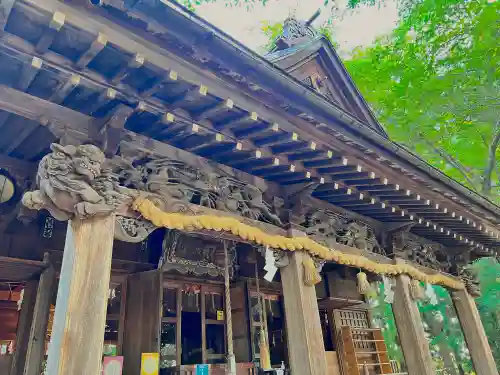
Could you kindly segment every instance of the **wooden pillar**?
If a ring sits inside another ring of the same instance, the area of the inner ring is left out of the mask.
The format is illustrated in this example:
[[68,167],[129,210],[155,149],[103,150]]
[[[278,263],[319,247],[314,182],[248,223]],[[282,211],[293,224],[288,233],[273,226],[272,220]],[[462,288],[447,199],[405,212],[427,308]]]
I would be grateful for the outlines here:
[[[161,323],[163,312],[163,295],[162,274],[162,270],[154,270],[134,274],[127,277],[127,297],[125,313],[125,326],[124,339],[122,353],[124,357],[124,362],[123,375],[136,375],[140,374],[141,368],[141,353],[154,353],[160,351],[160,341]],[[180,340],[177,340],[177,347],[180,347]],[[179,309],[177,314],[181,315]]]
[[28,346],[31,327],[32,323],[38,285],[38,280],[31,280],[26,283],[24,290],[16,337],[16,342],[15,351],[12,362],[10,375],[21,375],[23,374],[26,358],[26,354]]
[[85,220],[75,219],[68,222],[66,240],[58,290],[52,335],[49,350],[47,366],[47,373],[53,375],[92,375],[100,373],[105,329],[107,303],[108,299],[115,220],[114,215],[89,218]]
[[465,290],[461,290],[452,292],[452,296],[459,320],[461,324],[468,347],[477,375],[497,375],[499,374],[480,317],[474,300],[470,294]]
[[45,352],[45,341],[50,311],[51,299],[55,281],[55,269],[51,266],[48,255],[46,253],[44,260],[48,266],[43,272],[40,277],[36,299],[33,314],[33,321],[29,336],[29,342],[26,355],[26,363],[23,375],[40,375]]
[[421,317],[416,302],[412,299],[409,289],[410,278],[406,275],[396,276],[396,285],[394,289],[394,294],[393,311],[398,332],[409,375],[435,375],[433,367],[428,341],[425,336]]
[[302,260],[306,255],[302,252],[297,251],[289,254],[289,265],[280,269],[284,299],[290,367],[293,374],[308,375],[323,375],[327,374],[326,358],[318,307],[315,287],[305,285],[303,281],[303,269]]

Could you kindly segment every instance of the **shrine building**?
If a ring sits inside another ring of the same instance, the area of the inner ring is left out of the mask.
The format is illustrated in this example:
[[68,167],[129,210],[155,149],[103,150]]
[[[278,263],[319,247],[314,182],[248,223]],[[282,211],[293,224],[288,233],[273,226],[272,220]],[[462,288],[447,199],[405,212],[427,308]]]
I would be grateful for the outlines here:
[[[418,305],[426,288],[438,285],[448,290],[477,375],[499,375],[474,301],[479,287],[467,265],[480,257],[495,256],[500,244],[500,207],[448,177],[390,139],[352,81],[331,43],[307,22],[288,17],[272,51],[263,57],[257,54],[172,0],[0,0],[0,348],[0,375],[99,375],[105,361],[120,358],[124,375],[222,375],[290,374],[295,375],[437,374]],[[374,324],[368,294],[383,280],[387,301],[391,304],[404,362],[390,359],[383,329]]]

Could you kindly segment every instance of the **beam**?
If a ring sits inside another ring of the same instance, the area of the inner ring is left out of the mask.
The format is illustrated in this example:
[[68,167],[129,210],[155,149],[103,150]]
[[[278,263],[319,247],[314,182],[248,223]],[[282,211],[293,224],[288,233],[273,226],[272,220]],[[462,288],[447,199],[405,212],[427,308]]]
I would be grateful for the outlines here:
[[23,66],[20,78],[16,85],[16,89],[22,91],[26,91],[34,80],[38,74],[43,65],[43,61],[39,58],[35,56],[32,60],[30,64],[25,63]]
[[6,148],[2,150],[5,154],[9,155],[21,145],[38,127],[38,125],[47,126],[48,122],[44,119],[39,122],[30,121],[26,121],[26,119],[17,117],[14,121],[15,127],[18,128],[16,133],[15,138],[12,142],[10,142]]
[[461,290],[452,292],[452,297],[456,310],[467,344],[477,375],[499,375],[493,355],[476,305],[474,300],[470,294],[465,290]]
[[61,104],[71,93],[80,83],[81,77],[74,74],[69,77],[66,81],[62,82],[56,90],[51,96],[49,100],[50,101],[56,104]]
[[150,97],[160,90],[162,90],[165,84],[168,83],[174,82],[178,80],[178,75],[176,71],[170,70],[168,73],[163,76],[159,77],[153,81],[150,87],[141,92],[141,94],[142,98],[146,99]]
[[231,99],[227,99],[216,105],[207,109],[195,116],[195,120],[198,121],[212,117],[221,113],[225,113],[233,109],[234,105],[233,101]]
[[105,35],[101,33],[98,33],[96,39],[92,43],[88,49],[88,50],[83,53],[75,64],[75,69],[85,69],[90,62],[106,47],[107,43],[107,39]]
[[145,58],[141,55],[137,53],[130,58],[130,59],[127,65],[118,71],[115,75],[111,80],[111,84],[115,85],[119,83],[127,77],[132,71],[141,67],[145,62]]
[[52,18],[49,24],[43,33],[41,37],[36,46],[36,51],[41,54],[45,53],[49,49],[55,38],[57,33],[59,32],[64,25],[66,17],[65,14],[58,11],[55,11],[52,16]]
[[3,34],[9,18],[11,11],[16,0],[1,0],[0,3],[0,36],[4,35]]
[[116,98],[116,94],[117,94],[116,90],[112,88],[107,88],[99,95],[95,102],[91,104],[90,108],[87,109],[88,113],[93,114],[108,103]]
[[100,133],[102,137],[102,143],[101,147],[107,158],[112,158],[117,152],[122,138],[125,125],[129,117],[134,112],[133,108],[123,105],[118,105],[111,113],[105,121]]
[[46,100],[27,94],[6,86],[0,84],[0,109],[5,111],[35,121],[39,121],[42,117],[46,120],[49,127],[56,136],[60,137],[70,130],[75,133],[85,137],[95,139],[97,133],[93,118],[70,109],[50,102]]
[[188,90],[183,94],[176,98],[170,103],[170,107],[172,108],[176,108],[181,107],[184,103],[188,102],[205,97],[206,97],[208,92],[208,88],[204,85],[200,85]]

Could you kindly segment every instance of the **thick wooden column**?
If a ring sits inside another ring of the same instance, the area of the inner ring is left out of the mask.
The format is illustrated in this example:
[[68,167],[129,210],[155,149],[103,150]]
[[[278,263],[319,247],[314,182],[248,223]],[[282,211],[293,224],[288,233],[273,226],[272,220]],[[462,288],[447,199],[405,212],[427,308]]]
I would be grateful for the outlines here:
[[28,349],[30,331],[33,319],[33,313],[35,304],[38,285],[38,280],[31,280],[26,283],[24,290],[16,337],[16,343],[14,356],[12,362],[10,375],[22,375],[25,366],[27,347]]
[[[124,357],[124,362],[123,375],[136,375],[140,374],[141,368],[141,353],[154,353],[160,351],[160,338],[163,301],[162,270],[153,270],[134,274],[129,276],[127,282],[127,296],[125,314],[125,326],[124,339],[122,353]],[[176,344],[180,346],[180,339]]]
[[478,375],[497,375],[499,374],[480,317],[474,300],[470,294],[465,290],[451,292],[452,296],[459,320],[461,324],[468,347],[474,366],[475,370]]
[[326,360],[315,287],[305,285],[303,281],[303,276],[304,272],[302,262],[305,254],[297,251],[289,255],[290,264],[285,267],[280,269],[284,299],[290,367],[293,374],[308,375],[323,375],[327,374]]
[[403,352],[408,369],[409,375],[435,375],[433,367],[428,341],[425,336],[421,316],[415,301],[411,297],[409,289],[410,278],[406,275],[396,276],[396,285],[394,289],[393,311]]
[[53,375],[92,375],[100,373],[104,338],[107,302],[109,291],[111,263],[115,221],[114,215],[96,217],[84,220],[76,219],[69,221],[58,290],[52,335],[49,351],[47,366],[47,373]]
[[45,352],[45,341],[51,303],[51,299],[55,281],[55,269],[51,266],[47,253],[43,260],[48,264],[48,268],[44,270],[40,277],[36,299],[33,314],[33,321],[29,336],[29,342],[26,355],[26,363],[23,375],[39,375],[41,372],[41,368]]

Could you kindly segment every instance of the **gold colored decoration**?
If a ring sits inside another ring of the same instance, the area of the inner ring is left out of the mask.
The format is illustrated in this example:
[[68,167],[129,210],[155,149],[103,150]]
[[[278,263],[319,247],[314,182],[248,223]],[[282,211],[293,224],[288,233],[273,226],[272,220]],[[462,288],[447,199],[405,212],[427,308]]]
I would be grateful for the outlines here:
[[193,215],[178,213],[166,213],[157,208],[154,203],[140,196],[133,203],[133,209],[141,213],[143,217],[152,222],[154,226],[180,230],[208,230],[229,232],[246,241],[251,241],[257,244],[271,247],[275,249],[293,251],[303,250],[311,255],[324,260],[362,269],[377,274],[384,274],[392,276],[400,274],[406,274],[415,279],[426,283],[440,285],[458,290],[464,289],[464,284],[450,277],[440,274],[429,275],[408,264],[385,264],[377,263],[361,255],[347,254],[337,250],[327,248],[307,237],[288,237],[277,235],[271,235],[258,228],[245,224],[233,217],[220,217],[212,215]]
[[424,299],[425,295],[425,291],[421,285],[419,280],[413,279],[410,282],[409,288],[410,294],[413,300],[415,300],[415,301]]
[[322,280],[319,272],[311,256],[306,253],[302,263],[303,264],[304,272],[304,281],[305,285],[312,286],[313,286],[317,284]]

